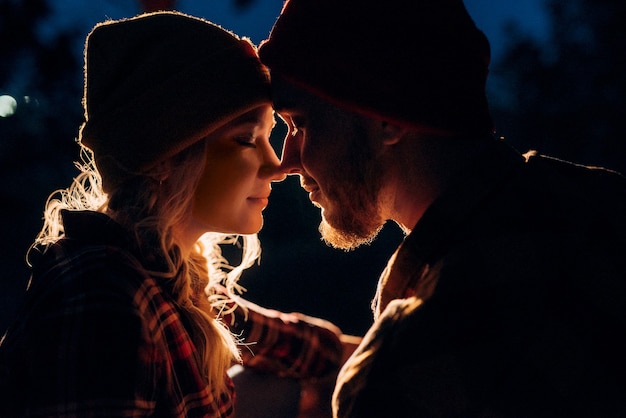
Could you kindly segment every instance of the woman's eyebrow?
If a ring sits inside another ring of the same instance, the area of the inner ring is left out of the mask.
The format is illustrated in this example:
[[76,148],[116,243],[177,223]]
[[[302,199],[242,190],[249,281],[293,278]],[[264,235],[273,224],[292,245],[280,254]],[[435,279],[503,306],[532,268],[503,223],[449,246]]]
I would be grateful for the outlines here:
[[261,123],[261,119],[255,116],[245,116],[247,117],[242,117],[235,120],[236,124],[239,125],[246,125],[248,124],[253,125],[257,125]]

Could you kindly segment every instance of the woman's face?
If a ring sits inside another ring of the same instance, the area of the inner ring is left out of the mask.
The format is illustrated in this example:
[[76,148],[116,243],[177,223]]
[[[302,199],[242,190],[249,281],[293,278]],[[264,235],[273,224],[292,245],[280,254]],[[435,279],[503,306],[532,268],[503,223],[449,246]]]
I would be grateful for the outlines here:
[[269,104],[260,106],[246,113],[213,132],[207,137],[206,158],[203,174],[195,191],[193,202],[193,223],[200,233],[211,232],[242,234],[258,233],[263,223],[262,210],[267,206],[271,188],[271,182],[284,180],[285,175],[279,168],[279,159],[268,141],[271,131],[275,123],[273,110]]

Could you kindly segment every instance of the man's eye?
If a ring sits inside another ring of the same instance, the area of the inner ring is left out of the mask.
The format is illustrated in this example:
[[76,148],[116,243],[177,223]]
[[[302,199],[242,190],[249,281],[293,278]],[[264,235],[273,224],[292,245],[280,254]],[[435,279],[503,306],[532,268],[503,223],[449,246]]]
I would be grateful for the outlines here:
[[300,118],[291,117],[291,132],[292,136],[296,136],[304,127],[304,121]]

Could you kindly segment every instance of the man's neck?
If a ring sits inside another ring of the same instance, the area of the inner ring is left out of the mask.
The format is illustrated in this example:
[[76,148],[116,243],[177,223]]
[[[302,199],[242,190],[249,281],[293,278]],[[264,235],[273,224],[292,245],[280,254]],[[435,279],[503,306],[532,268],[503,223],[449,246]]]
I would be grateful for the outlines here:
[[415,226],[433,202],[444,192],[451,180],[457,176],[459,171],[466,167],[477,154],[481,151],[488,142],[461,138],[427,137],[414,137],[404,141],[394,150],[396,157],[390,167],[394,174],[392,181],[388,184],[386,200],[385,204],[389,218],[395,221],[404,230],[408,232]]

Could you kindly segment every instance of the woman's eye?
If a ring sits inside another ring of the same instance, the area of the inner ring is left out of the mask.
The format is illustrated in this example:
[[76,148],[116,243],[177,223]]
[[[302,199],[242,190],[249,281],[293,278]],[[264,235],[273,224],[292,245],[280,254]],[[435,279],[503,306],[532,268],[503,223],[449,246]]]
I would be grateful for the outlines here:
[[256,148],[256,144],[253,136],[239,136],[235,138],[235,141],[241,145],[249,147]]

